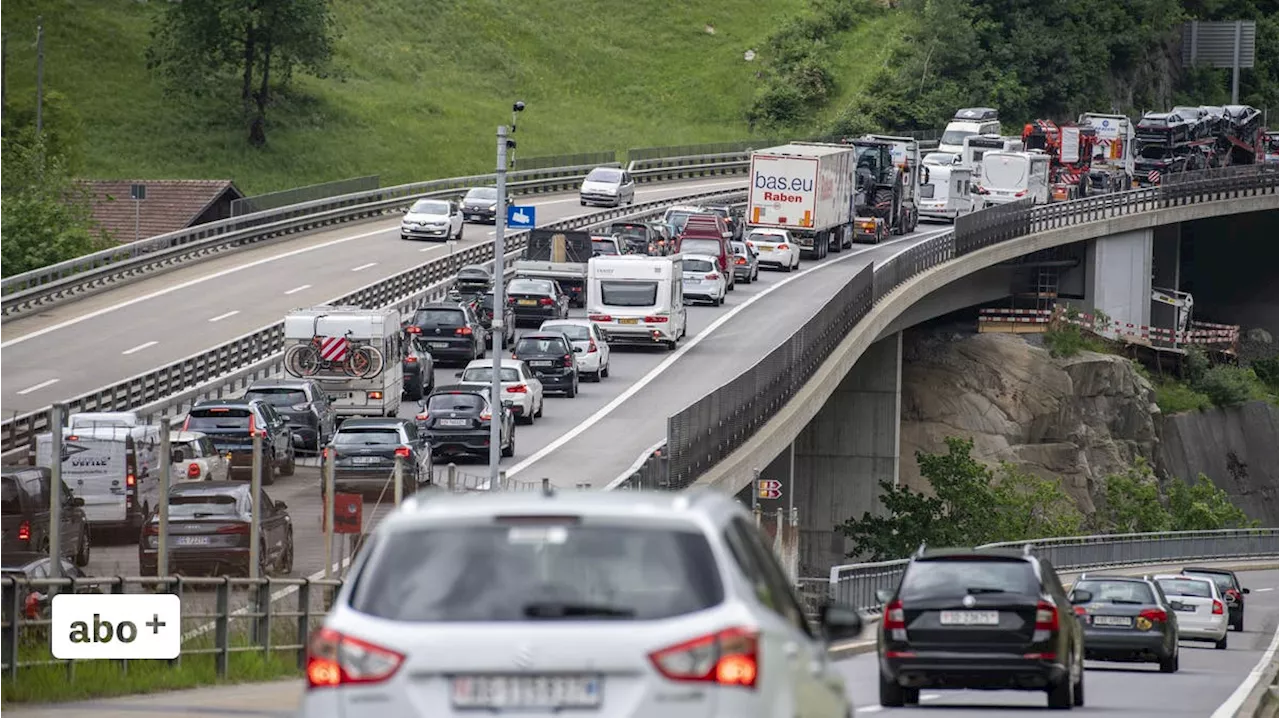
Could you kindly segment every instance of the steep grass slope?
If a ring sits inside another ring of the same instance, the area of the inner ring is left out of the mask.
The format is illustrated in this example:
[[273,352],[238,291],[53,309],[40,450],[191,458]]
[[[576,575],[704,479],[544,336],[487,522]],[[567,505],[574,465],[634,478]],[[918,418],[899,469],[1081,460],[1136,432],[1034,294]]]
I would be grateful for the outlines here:
[[[528,156],[730,140],[749,136],[743,116],[757,85],[758,62],[745,62],[743,52],[762,48],[777,23],[808,8],[802,0],[718,0],[694,5],[653,0],[608,1],[506,0],[368,0],[334,3],[339,22],[338,73],[329,79],[298,78],[293,96],[282,97],[269,114],[268,147],[250,149],[233,106],[222,104],[187,105],[166,96],[144,64],[151,19],[164,3],[159,0],[8,0],[0,21],[8,38],[7,96],[11,106],[34,103],[36,16],[43,16],[46,41],[45,87],[64,93],[85,122],[85,175],[100,178],[232,178],[249,194],[366,174],[381,174],[383,184],[492,171],[495,126],[508,120],[509,103],[520,98],[529,108],[520,118],[519,153]],[[831,47],[842,99],[856,93],[896,37],[901,18],[883,14],[862,23]]]

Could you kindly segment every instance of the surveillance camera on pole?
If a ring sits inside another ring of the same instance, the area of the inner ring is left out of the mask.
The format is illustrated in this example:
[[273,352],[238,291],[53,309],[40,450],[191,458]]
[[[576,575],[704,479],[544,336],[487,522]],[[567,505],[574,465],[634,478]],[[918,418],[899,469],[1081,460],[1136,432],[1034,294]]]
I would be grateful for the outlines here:
[[515,133],[515,115],[525,109],[524,101],[518,101],[512,105],[512,123],[510,128],[503,126],[497,127],[497,147],[496,180],[497,205],[495,214],[494,275],[494,314],[491,322],[493,359],[491,372],[490,401],[491,406],[490,463],[490,490],[501,490],[500,464],[501,456],[501,432],[505,407],[502,403],[501,373],[505,339],[504,321],[510,321],[504,316],[505,294],[504,261],[507,205],[506,207],[506,178],[509,150],[512,163],[514,158],[515,141],[509,138],[509,133]]

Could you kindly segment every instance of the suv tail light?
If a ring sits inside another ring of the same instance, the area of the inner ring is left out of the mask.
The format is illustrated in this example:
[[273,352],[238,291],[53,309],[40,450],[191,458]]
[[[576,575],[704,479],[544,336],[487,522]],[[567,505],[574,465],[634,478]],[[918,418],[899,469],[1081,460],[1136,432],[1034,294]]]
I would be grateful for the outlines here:
[[402,459],[407,459],[411,457],[411,452],[409,448],[410,447],[403,446],[395,448],[394,457]]
[[1167,621],[1167,613],[1162,609],[1146,609],[1140,612],[1139,617],[1147,619],[1155,623],[1163,623]]
[[563,366],[570,368],[574,366],[574,362],[572,354],[567,354],[562,357],[563,361]]
[[19,526],[17,539],[21,541],[29,541],[31,537],[30,526],[29,521],[23,521]]
[[1224,612],[1224,603],[1218,600],[1214,600],[1212,606],[1212,615],[1222,615]]
[[405,363],[417,363],[418,360],[416,356],[410,355],[404,358]]
[[321,628],[309,640],[306,672],[309,689],[355,684],[366,684],[383,682],[393,676],[405,659],[403,655],[327,628]]
[[542,306],[550,306],[555,303],[553,299],[549,298],[541,298],[538,303]]
[[596,322],[611,322],[613,318],[611,315],[603,314],[592,314],[587,318],[591,321]]
[[473,333],[470,327],[460,327],[455,330],[455,336],[469,336]]
[[884,628],[889,630],[900,629],[905,629],[905,615],[902,600],[895,600],[885,606],[884,610],[883,623]]
[[660,674],[670,680],[684,682],[706,682],[729,686],[755,688],[758,674],[759,656],[758,633],[747,628],[732,628],[704,636],[651,653],[649,658]]
[[132,473],[126,475],[126,488],[132,488],[136,487],[136,476]]
[[406,328],[406,332],[410,334],[421,334],[422,330],[419,326],[413,325]]
[[479,419],[484,422],[489,422],[492,418],[491,412],[486,410],[479,415]]
[[511,386],[506,389],[507,393],[525,394],[528,393],[528,389],[526,385],[522,384],[518,385]]
[[251,413],[249,417],[248,428],[249,436],[252,437],[256,434],[256,417]]
[[198,479],[201,475],[201,470],[199,464],[194,461],[187,466],[187,476],[191,479]]
[[1055,631],[1059,629],[1059,612],[1057,606],[1050,602],[1041,600],[1037,604],[1035,631]]
[[654,316],[646,316],[643,320],[647,323],[664,323],[668,322],[668,316]]

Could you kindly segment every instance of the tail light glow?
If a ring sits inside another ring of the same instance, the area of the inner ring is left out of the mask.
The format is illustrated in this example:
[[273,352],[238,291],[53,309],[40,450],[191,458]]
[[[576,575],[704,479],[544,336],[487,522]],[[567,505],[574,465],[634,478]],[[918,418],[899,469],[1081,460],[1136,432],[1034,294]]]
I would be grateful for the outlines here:
[[528,393],[528,386],[522,384],[507,387],[506,392],[516,394],[524,394]]
[[23,541],[29,541],[31,537],[31,534],[29,521],[23,521],[20,525],[18,531],[18,540]]
[[471,336],[473,332],[470,327],[460,327],[455,330],[455,336]]
[[394,457],[402,459],[407,459],[411,457],[411,452],[409,448],[410,447],[403,446],[395,448]]
[[189,479],[198,479],[202,474],[199,464],[195,462],[191,462],[187,468],[187,475]]
[[368,395],[370,399],[377,400],[381,400],[383,397],[383,392],[377,391],[371,391]]
[[420,413],[415,416],[415,420],[422,421],[426,421],[430,419],[430,413]]
[[416,325],[412,325],[406,328],[406,332],[412,334],[422,334],[422,329]]
[[643,320],[647,323],[667,323],[669,319],[667,316],[654,315],[652,316],[646,316]]
[[740,256],[735,259],[735,265],[746,265],[747,263],[746,258]]
[[1224,612],[1224,603],[1218,600],[1214,600],[1212,606],[1212,615],[1222,615]]
[[759,660],[759,641],[757,632],[744,628],[733,628],[707,635],[651,653],[648,657],[656,669],[666,678],[673,681],[714,683],[725,686],[755,688],[757,684]]
[[405,357],[404,361],[411,364],[413,363],[417,363],[418,360],[416,356],[410,355]]
[[611,322],[613,319],[611,315],[603,314],[592,314],[588,317],[590,321],[597,322]]
[[901,600],[895,600],[885,606],[883,618],[883,624],[886,629],[890,630],[906,628],[903,604]]
[[719,279],[720,275],[717,273],[710,273],[704,276],[705,279],[712,280]]
[[553,299],[549,298],[541,298],[539,301],[539,305],[544,306],[551,306],[555,303]]
[[323,627],[314,634],[309,643],[306,672],[309,689],[355,684],[367,684],[383,682],[393,676],[404,661],[404,655]]
[[148,523],[143,530],[143,535],[149,536],[158,535],[159,531],[159,527],[157,523]]
[[1087,615],[1087,611],[1085,607],[1081,606],[1075,606],[1074,611],[1077,616],[1083,616]]
[[1139,613],[1139,618],[1144,618],[1154,623],[1165,623],[1168,619],[1167,613],[1162,609],[1145,609]]
[[492,420],[492,415],[490,411],[484,411],[479,415],[479,419],[486,422]]
[[780,243],[782,244],[777,245],[777,249],[781,251],[785,251],[789,249],[789,245],[785,243]]
[[1050,602],[1042,600],[1038,602],[1037,607],[1035,623],[1035,631],[1056,631],[1059,627],[1059,614],[1057,606]]
[[126,474],[126,487],[131,488],[136,487],[136,476],[132,473]]

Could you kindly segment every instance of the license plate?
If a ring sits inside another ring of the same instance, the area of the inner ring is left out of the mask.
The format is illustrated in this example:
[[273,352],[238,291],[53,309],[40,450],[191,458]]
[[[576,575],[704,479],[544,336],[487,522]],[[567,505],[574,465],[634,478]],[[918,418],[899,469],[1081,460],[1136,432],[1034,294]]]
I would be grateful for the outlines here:
[[1098,616],[1094,615],[1092,623],[1096,626],[1121,627],[1131,627],[1134,620],[1130,617],[1116,616]]
[[518,300],[518,304],[521,306],[536,306],[537,302],[534,300],[529,300]]
[[433,349],[447,349],[450,345],[446,342],[430,342],[429,347]]
[[191,546],[210,545],[210,537],[206,536],[178,536],[174,538],[174,545],[179,546]]
[[473,709],[526,709],[545,710],[598,708],[601,704],[601,679],[594,676],[522,676],[475,676],[455,677],[452,681],[452,703],[454,708]]
[[1175,604],[1174,606],[1175,610],[1180,612],[1195,613],[1197,609],[1195,605],[1183,604]]
[[550,367],[554,366],[555,362],[553,361],[531,361],[530,365],[534,367]]
[[381,463],[382,457],[370,456],[368,457],[353,457],[353,463],[366,465],[371,464],[376,464]]
[[999,611],[941,611],[940,620],[941,625],[990,626],[999,625]]
[[618,320],[619,324],[633,325],[638,324],[641,320],[634,318],[622,318]]
[[438,422],[440,426],[457,427],[464,427],[469,425],[469,420],[465,419],[442,419]]
[[772,252],[774,248],[770,246],[764,245],[757,245],[757,249],[762,252]]

